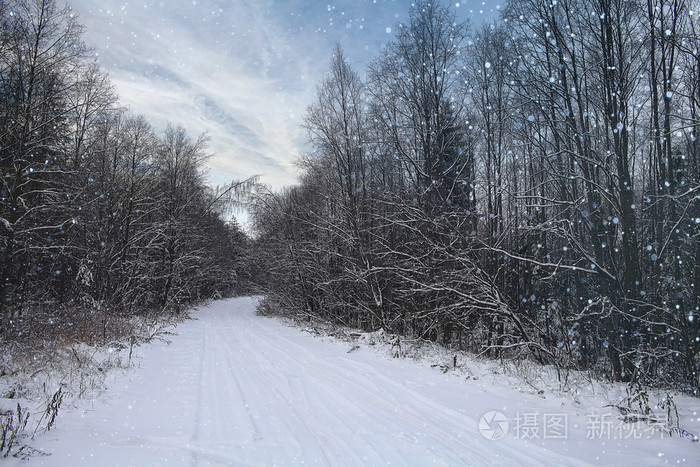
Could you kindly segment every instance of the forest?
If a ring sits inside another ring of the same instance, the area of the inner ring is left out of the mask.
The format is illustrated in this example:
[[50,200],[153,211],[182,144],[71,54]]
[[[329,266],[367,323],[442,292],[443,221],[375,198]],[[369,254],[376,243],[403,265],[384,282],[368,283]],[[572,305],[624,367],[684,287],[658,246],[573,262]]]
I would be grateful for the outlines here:
[[309,149],[297,159],[301,182],[283,190],[259,192],[250,208],[267,307],[366,330],[381,329],[411,338],[421,338],[496,359],[527,359],[560,368],[584,370],[607,380],[674,388],[697,395],[700,387],[700,141],[700,27],[698,3],[686,0],[505,0],[499,21],[477,26],[459,20],[447,1],[415,1],[407,20],[396,25],[394,37],[365,69],[355,70],[338,44],[305,118]]
[[4,343],[35,337],[66,336],[85,341],[106,343],[121,331],[115,323],[152,311],[178,311],[208,298],[233,295],[247,279],[237,275],[249,239],[230,216],[231,206],[256,180],[232,181],[229,186],[210,188],[206,176],[208,135],[192,138],[182,126],[170,123],[161,135],[144,117],[131,114],[120,106],[115,88],[82,39],[84,29],[71,9],[54,0],[3,0],[0,4],[0,157],[2,186],[0,194],[0,337]]
[[[700,142],[700,21],[692,0],[507,0],[497,21],[477,26],[459,20],[448,2],[418,0],[379,55],[364,70],[355,70],[338,44],[304,120],[309,144],[297,160],[299,184],[275,191],[260,185],[256,177],[213,188],[207,183],[208,135],[193,137],[175,122],[162,131],[121,107],[114,86],[82,38],[84,28],[69,7],[52,0],[12,0],[0,2],[0,337],[3,343],[30,337],[64,334],[108,342],[120,320],[155,311],[177,312],[205,300],[255,290],[265,294],[265,307],[372,331],[378,329],[500,359],[527,359],[562,369],[580,369],[610,380],[676,388],[697,395],[700,388]],[[231,208],[249,195],[250,236],[232,219]]]

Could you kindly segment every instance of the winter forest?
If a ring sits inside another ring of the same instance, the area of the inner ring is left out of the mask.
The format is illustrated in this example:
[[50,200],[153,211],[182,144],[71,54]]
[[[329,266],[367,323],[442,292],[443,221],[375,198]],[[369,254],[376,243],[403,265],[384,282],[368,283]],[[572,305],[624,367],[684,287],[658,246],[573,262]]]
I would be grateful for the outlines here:
[[407,21],[397,24],[395,37],[365,70],[355,70],[339,44],[305,118],[311,149],[299,159],[300,185],[256,197],[252,211],[268,306],[285,308],[367,330],[381,327],[399,335],[419,337],[501,359],[530,359],[562,368],[584,369],[609,380],[674,387],[698,394],[700,355],[699,290],[700,282],[700,30],[697,3],[685,0],[506,0],[501,21],[476,27],[458,21],[445,2],[415,2]]
[[[306,114],[307,151],[296,157],[300,183],[277,191],[262,185],[256,177],[213,188],[207,180],[208,135],[192,136],[175,121],[162,131],[121,107],[117,93],[82,37],[84,28],[68,6],[54,0],[3,0],[0,6],[0,342],[5,349],[25,349],[34,338],[76,339],[95,345],[124,337],[129,318],[178,313],[210,299],[253,293],[263,294],[262,310],[371,331],[380,329],[408,338],[419,338],[496,360],[525,360],[553,366],[557,371],[582,370],[601,379],[645,387],[666,387],[698,396],[700,354],[700,5],[693,0],[505,0],[499,20],[480,25],[460,21],[447,2],[418,0],[378,56],[364,69],[354,67],[338,43]],[[239,226],[231,213],[244,204],[250,216],[250,232]]]
[[143,117],[123,111],[108,78],[82,40],[83,28],[69,8],[53,0],[14,0],[0,2],[0,149],[2,169],[2,195],[0,199],[0,304],[3,340],[42,334],[81,333],[80,338],[112,339],[112,320],[153,310],[178,308],[207,298],[234,293],[246,278],[237,276],[240,253],[248,242],[236,222],[225,219],[232,202],[249,187],[252,181],[233,181],[230,186],[212,189],[206,184],[207,134],[194,138],[174,123],[159,135]]

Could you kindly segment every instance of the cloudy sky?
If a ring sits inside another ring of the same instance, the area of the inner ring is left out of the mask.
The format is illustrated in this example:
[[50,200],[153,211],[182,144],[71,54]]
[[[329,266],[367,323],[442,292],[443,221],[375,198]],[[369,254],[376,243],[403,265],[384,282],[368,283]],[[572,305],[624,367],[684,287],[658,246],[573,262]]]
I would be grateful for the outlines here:
[[[361,72],[391,38],[395,24],[406,18],[411,2],[407,0],[144,0],[126,2],[121,0],[68,0],[86,27],[85,41],[94,48],[104,68],[108,70],[123,104],[136,113],[144,114],[156,128],[163,128],[167,122],[183,125],[193,137],[207,130],[211,137],[210,179],[216,185],[258,174],[263,182],[277,188],[295,183],[294,157],[304,150],[305,136],[301,126],[306,107],[313,99],[316,85],[327,70],[334,42],[340,42],[357,70]],[[461,18],[478,22],[485,18],[494,18],[500,2],[496,0],[469,0],[450,3]]]

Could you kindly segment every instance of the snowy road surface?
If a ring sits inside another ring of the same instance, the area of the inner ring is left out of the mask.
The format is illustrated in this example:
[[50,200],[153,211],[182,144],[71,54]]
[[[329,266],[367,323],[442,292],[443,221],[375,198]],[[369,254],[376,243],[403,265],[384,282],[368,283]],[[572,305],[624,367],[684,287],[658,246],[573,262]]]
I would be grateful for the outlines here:
[[[593,463],[629,464],[695,463],[700,457],[693,444],[679,440],[586,439],[583,415],[563,399],[547,399],[492,385],[485,377],[476,381],[438,371],[408,360],[388,360],[365,348],[348,354],[348,344],[316,338],[274,320],[254,315],[256,300],[247,298],[217,302],[194,313],[195,319],[179,326],[169,345],[160,342],[143,351],[140,368],[118,379],[105,398],[63,413],[55,430],[33,442],[35,447],[52,453],[51,457],[34,457],[30,464],[63,465],[402,465],[587,465]],[[479,417],[493,409],[507,414],[512,424],[515,412],[531,410],[543,416],[547,411],[570,414],[567,439],[517,439],[512,433],[500,440],[486,439],[478,430]]]

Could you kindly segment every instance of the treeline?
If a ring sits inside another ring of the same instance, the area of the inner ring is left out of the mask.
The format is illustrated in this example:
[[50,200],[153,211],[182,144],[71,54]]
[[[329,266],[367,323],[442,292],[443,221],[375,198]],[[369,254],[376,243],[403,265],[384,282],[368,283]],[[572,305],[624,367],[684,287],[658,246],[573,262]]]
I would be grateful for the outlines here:
[[50,322],[78,321],[82,315],[128,316],[150,310],[174,309],[203,299],[233,293],[240,283],[235,274],[248,239],[235,223],[225,221],[223,215],[233,199],[250,184],[243,182],[215,190],[207,186],[203,168],[208,155],[206,135],[193,140],[181,126],[170,126],[159,135],[143,117],[131,115],[118,106],[118,99],[107,75],[93,59],[82,39],[83,28],[70,8],[61,6],[54,0],[3,0],[0,4],[0,249],[0,306],[3,338],[34,332],[26,326],[25,318],[40,315]]
[[339,45],[306,117],[311,150],[300,159],[301,181],[297,186],[260,197],[253,211],[259,246],[266,259],[270,300],[290,309],[368,330],[380,327],[404,335],[421,337],[496,357],[526,357],[564,368],[588,369],[614,380],[671,385],[698,393],[700,359],[699,290],[700,280],[700,44],[698,14],[688,0],[507,0],[499,21],[474,28],[459,20],[444,1],[416,1],[406,22],[396,25],[394,39],[361,75],[352,68]]

